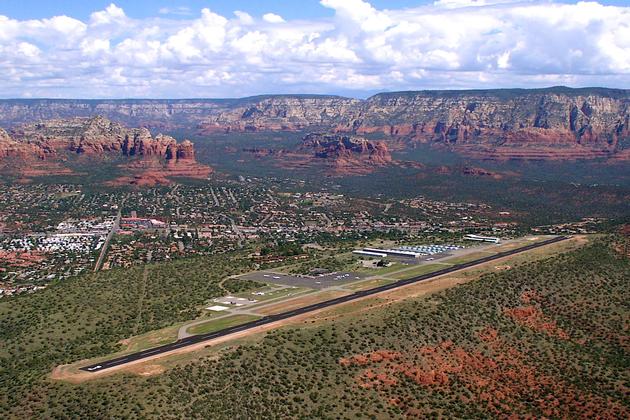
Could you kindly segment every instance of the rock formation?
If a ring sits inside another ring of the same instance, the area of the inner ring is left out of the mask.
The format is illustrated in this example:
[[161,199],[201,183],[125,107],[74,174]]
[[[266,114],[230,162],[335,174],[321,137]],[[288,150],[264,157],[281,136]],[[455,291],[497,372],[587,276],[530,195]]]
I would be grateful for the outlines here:
[[446,144],[455,150],[479,157],[505,159],[564,159],[612,156],[623,148],[621,143],[630,137],[630,91],[599,89],[581,89],[551,88],[553,89],[443,92],[419,92],[380,94],[368,99],[365,103],[361,117],[338,127],[338,131],[362,134],[379,132],[392,137],[404,137],[412,141]]
[[410,144],[421,142],[443,145],[456,151],[478,157],[493,159],[573,159],[610,157],[616,159],[626,159],[630,141],[630,90],[591,88],[574,89],[556,87],[543,89],[519,89],[399,92],[378,94],[365,100],[328,96],[306,95],[284,95],[218,100],[146,100],[92,101],[70,100],[0,100],[0,125],[13,126],[17,123],[45,118],[101,115],[129,124],[156,127],[197,127],[202,134],[233,131],[306,130],[361,135],[379,133],[391,139],[403,140]]
[[208,116],[199,126],[201,133],[235,131],[295,131],[316,128],[328,129],[355,115],[362,101],[334,96],[290,95],[251,98],[232,108],[224,110],[215,115]]
[[86,156],[96,159],[110,157],[128,158],[123,160],[122,167],[132,171],[134,177],[160,178],[160,183],[165,183],[167,177],[207,177],[211,171],[209,167],[196,163],[193,143],[188,140],[179,143],[172,137],[160,134],[153,137],[147,128],[128,128],[99,116],[89,118],[57,119],[19,126],[13,129],[10,137],[3,129],[0,133],[0,157],[7,157],[19,153],[24,162],[36,158],[43,161],[55,161],[63,159],[71,159],[73,155]]
[[27,182],[30,177],[58,175],[72,175],[73,171],[65,167],[58,162],[47,160],[48,155],[55,154],[53,150],[25,142],[17,141],[10,136],[6,131],[0,128],[0,171],[15,176],[20,177],[23,182]]
[[384,142],[372,142],[362,137],[356,136],[336,134],[326,134],[312,133],[304,137],[299,150],[317,159],[323,160],[338,173],[363,173],[370,172],[377,168],[390,164],[392,160],[389,150]]
[[278,156],[289,153],[287,150],[281,149],[264,148],[254,147],[248,148],[242,148],[242,152],[250,154],[257,158],[261,158],[274,156]]
[[0,128],[0,159],[9,158],[27,159],[35,157],[36,153],[36,148],[32,147],[31,145],[18,142],[13,139],[4,129]]

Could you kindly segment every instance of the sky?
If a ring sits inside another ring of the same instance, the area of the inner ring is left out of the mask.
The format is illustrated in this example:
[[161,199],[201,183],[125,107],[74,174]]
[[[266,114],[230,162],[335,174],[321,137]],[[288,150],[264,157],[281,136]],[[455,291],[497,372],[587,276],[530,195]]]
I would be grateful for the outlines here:
[[201,0],[89,0],[0,0],[0,98],[46,97],[51,98],[151,98],[238,97],[261,94],[310,93],[365,97],[377,92],[402,90],[572,86],[597,86],[630,88],[630,0],[587,2],[540,0]]

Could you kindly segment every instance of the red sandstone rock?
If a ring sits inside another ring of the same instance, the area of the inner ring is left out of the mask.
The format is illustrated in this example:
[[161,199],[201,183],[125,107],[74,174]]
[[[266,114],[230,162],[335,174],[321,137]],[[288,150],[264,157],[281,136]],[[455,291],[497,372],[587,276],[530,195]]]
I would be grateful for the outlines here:
[[179,143],[172,137],[160,134],[153,137],[147,128],[134,128],[130,129],[101,117],[93,118],[77,118],[66,120],[52,120],[22,126],[14,129],[12,139],[3,129],[0,133],[0,159],[4,157],[17,157],[22,160],[54,158],[64,152],[73,152],[79,155],[86,155],[94,158],[105,157],[105,154],[126,156],[133,159],[122,167],[132,172],[132,176],[113,182],[143,186],[168,183],[170,177],[206,178],[212,171],[210,167],[196,163],[193,143],[188,140]]
[[392,158],[387,146],[384,142],[373,142],[361,137],[335,134],[321,134],[313,133],[306,136],[303,140],[300,150],[311,155],[316,159],[326,160],[333,170],[339,173],[362,173],[369,172],[379,167],[386,166],[392,162]]

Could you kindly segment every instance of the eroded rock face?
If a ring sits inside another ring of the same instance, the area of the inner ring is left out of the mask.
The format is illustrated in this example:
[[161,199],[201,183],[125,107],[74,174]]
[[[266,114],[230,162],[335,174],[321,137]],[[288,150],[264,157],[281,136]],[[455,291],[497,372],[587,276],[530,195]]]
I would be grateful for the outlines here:
[[0,128],[0,159],[9,158],[16,158],[22,160],[30,160],[34,158],[43,158],[43,155],[40,155],[38,149],[29,144],[15,141],[4,129]]
[[549,88],[534,90],[440,91],[388,93],[376,95],[364,101],[348,100],[341,98],[318,98],[272,97],[208,117],[201,125],[206,131],[235,131],[296,130],[317,128],[355,135],[379,133],[389,137],[414,142],[443,144],[463,153],[490,159],[576,159],[626,156],[624,143],[630,141],[630,90]]
[[475,152],[481,156],[509,158],[570,158],[599,157],[616,153],[622,149],[620,141],[630,138],[630,91],[599,89],[570,90],[561,88],[529,91],[473,91],[451,92],[420,92],[381,94],[368,99],[363,105],[361,117],[344,126],[337,127],[337,131],[363,134],[380,132],[393,137],[405,137],[412,141],[447,144],[458,150]]
[[193,143],[189,140],[185,140],[180,144],[178,144],[176,148],[176,152],[175,156],[177,160],[182,160],[195,161],[195,156],[194,147]]
[[25,143],[59,152],[66,151],[95,156],[110,152],[116,152],[128,157],[153,158],[169,160],[194,160],[194,147],[192,142],[185,140],[180,144],[172,137],[161,134],[153,137],[147,128],[129,128],[100,116],[91,118],[76,118],[65,120],[51,120],[20,126],[12,131],[14,137],[18,142]]
[[12,139],[9,135],[4,129],[0,128],[0,143],[3,144],[7,143],[12,141]]
[[340,168],[345,167],[363,168],[369,170],[375,167],[384,166],[392,162],[392,158],[390,152],[384,142],[372,142],[362,137],[356,136],[336,134],[327,134],[311,133],[304,138],[300,149],[319,159],[325,159],[335,166]]
[[205,133],[237,131],[294,131],[317,127],[321,127],[327,129],[355,116],[361,101],[354,99],[332,96],[287,95],[257,98],[251,98],[243,103],[207,117],[199,126],[200,130]]
[[106,155],[132,158],[125,167],[135,173],[134,178],[160,179],[162,184],[168,176],[185,177],[207,177],[211,172],[211,168],[196,163],[193,143],[188,140],[179,143],[172,137],[160,134],[153,137],[147,128],[127,128],[98,115],[92,118],[76,118],[65,120],[51,120],[20,126],[12,130],[13,138],[4,131],[0,132],[0,158],[15,155],[19,152],[25,161],[33,157],[52,160],[57,157],[75,154],[89,156],[97,159]]
[[391,156],[385,143],[383,142],[372,142],[362,137],[336,134],[325,134],[311,133],[303,139],[302,148],[314,151],[316,156],[320,158],[333,159],[346,159],[357,158],[367,160],[375,164],[382,165],[391,162]]
[[[607,156],[619,159],[626,156],[630,139],[630,90],[593,88],[575,89],[555,87],[544,89],[524,89],[397,92],[379,94],[363,100],[331,96],[301,95],[282,95],[223,100],[135,100],[105,101],[55,100],[0,100],[0,125],[10,126],[18,122],[60,117],[102,115],[128,124],[170,128],[196,126],[202,134],[211,134],[215,132],[301,130],[344,133],[359,136],[377,132],[407,142],[440,143],[466,153],[473,153],[492,158],[582,158]],[[80,150],[117,147],[98,140],[102,132],[117,136],[119,129],[116,124],[98,120],[92,122],[92,131],[76,147]],[[137,132],[129,138],[136,142],[135,136],[144,137],[147,133]]]

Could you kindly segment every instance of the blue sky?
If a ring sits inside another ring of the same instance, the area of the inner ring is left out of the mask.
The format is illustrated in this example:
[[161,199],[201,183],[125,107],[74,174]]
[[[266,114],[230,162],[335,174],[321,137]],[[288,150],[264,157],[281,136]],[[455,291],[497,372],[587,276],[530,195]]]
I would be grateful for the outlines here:
[[[124,0],[115,2],[118,6],[122,7],[130,17],[139,18],[144,18],[158,15],[161,9],[167,8],[175,11],[171,16],[185,18],[188,14],[176,9],[185,8],[194,14],[204,8],[208,8],[223,15],[229,15],[235,10],[245,11],[253,15],[260,15],[270,12],[281,14],[289,19],[297,19],[332,16],[334,12],[321,6],[317,0],[190,0],[182,1],[160,0]],[[103,9],[110,4],[112,0],[91,0],[87,1],[67,0],[0,0],[0,13],[19,19],[42,18],[63,14],[85,20],[94,10]],[[415,0],[377,0],[370,3],[379,8],[396,8],[416,6],[428,2]]]
[[426,89],[457,89],[505,87],[582,86],[630,87],[630,0],[607,0],[584,2],[569,0],[235,0],[188,0],[176,1],[154,0],[0,0],[0,97],[71,97],[94,98],[140,97],[163,98],[192,97],[232,97],[271,93],[320,93],[364,97],[379,91]]
[[[185,18],[188,14],[176,10],[180,8],[185,8],[194,13],[204,8],[208,8],[223,15],[229,15],[235,10],[242,10],[253,15],[271,12],[281,14],[289,19],[299,19],[332,16],[334,12],[321,6],[318,0],[188,0],[181,1],[164,0],[119,0],[114,3],[123,8],[130,17],[139,18],[144,18],[158,15],[160,10],[166,8],[171,9],[175,12],[171,16]],[[112,0],[0,0],[0,13],[18,19],[38,19],[58,15],[66,15],[80,19],[86,19],[95,10],[103,9],[110,4]],[[370,4],[379,9],[396,9],[429,4],[434,2],[423,0],[372,0]],[[609,5],[626,6],[630,5],[630,0],[606,0],[599,3]],[[563,0],[562,3],[573,3],[569,0]]]

